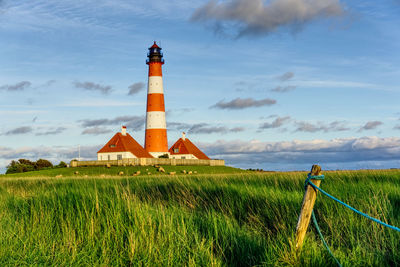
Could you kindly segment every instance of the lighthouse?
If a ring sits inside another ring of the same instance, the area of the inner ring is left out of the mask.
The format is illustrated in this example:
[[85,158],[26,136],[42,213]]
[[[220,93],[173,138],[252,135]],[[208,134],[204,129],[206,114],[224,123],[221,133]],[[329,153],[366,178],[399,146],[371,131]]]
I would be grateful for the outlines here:
[[153,157],[157,158],[160,156],[167,154],[169,155],[167,138],[167,134],[165,114],[164,94],[163,90],[162,69],[162,65],[164,64],[163,55],[161,51],[162,49],[155,43],[149,48],[146,63],[149,67],[148,78],[148,89],[147,100],[146,119],[145,142],[145,150],[150,153]]

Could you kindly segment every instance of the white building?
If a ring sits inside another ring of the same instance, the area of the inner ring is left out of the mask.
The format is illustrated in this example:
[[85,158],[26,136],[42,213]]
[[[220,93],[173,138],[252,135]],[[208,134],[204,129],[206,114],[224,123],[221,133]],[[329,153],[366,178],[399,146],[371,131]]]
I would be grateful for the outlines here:
[[97,159],[101,161],[102,160],[121,160],[127,158],[153,158],[135,139],[126,132],[126,127],[122,126],[121,132],[116,134],[108,141],[106,145],[97,152]]
[[169,150],[170,154],[170,158],[179,159],[204,159],[209,160],[210,158],[198,148],[187,138],[186,139],[185,133],[182,133],[182,138],[180,138],[174,145],[173,144]]

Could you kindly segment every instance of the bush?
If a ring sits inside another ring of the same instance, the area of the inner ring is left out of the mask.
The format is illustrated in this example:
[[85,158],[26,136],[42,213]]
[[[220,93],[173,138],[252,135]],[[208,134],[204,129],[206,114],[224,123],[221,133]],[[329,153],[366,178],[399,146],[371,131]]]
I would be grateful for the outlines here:
[[169,158],[169,155],[167,154],[162,154],[164,155],[161,155],[157,158]]

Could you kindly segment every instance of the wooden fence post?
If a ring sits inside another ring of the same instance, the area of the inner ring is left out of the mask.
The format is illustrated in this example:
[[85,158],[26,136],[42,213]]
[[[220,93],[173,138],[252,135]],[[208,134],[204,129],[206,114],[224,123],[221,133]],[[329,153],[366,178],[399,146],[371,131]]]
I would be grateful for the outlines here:
[[[298,222],[296,229],[296,249],[297,251],[301,250],[303,243],[304,238],[307,231],[308,226],[310,222],[312,211],[316,200],[317,194],[317,190],[312,187],[311,185],[307,185],[307,188],[304,195],[301,210],[299,217]],[[321,167],[318,165],[313,165],[310,174],[312,176],[317,176],[321,175]],[[319,187],[321,182],[321,180],[310,179],[312,183]]]

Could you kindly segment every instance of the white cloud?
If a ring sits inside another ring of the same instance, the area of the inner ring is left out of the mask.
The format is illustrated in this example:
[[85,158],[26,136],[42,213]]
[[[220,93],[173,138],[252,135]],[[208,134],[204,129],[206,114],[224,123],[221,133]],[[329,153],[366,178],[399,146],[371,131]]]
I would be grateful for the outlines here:
[[359,129],[359,133],[360,132],[364,130],[371,130],[375,129],[384,123],[380,121],[370,121],[368,122],[364,125],[364,126]]
[[339,0],[274,0],[270,1],[256,0],[233,0],[222,2],[211,0],[192,14],[192,21],[210,22],[214,24],[214,29],[216,32],[225,33],[230,30],[237,31],[236,35],[239,37],[247,35],[265,35],[279,30],[284,27],[290,27],[293,31],[297,31],[312,21],[321,18],[326,18],[344,15],[344,8]]
[[251,107],[253,107],[270,106],[276,104],[276,100],[268,98],[258,100],[251,98],[237,98],[230,101],[226,102],[222,100],[211,106],[210,108],[227,109],[243,109]]

